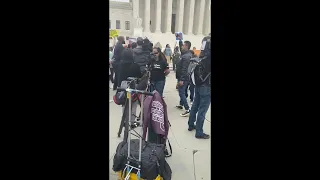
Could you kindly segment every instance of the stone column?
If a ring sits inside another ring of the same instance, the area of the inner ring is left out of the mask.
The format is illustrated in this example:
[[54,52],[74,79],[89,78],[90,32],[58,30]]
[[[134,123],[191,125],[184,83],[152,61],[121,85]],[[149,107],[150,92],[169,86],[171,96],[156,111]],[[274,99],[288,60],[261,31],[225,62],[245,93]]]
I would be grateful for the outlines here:
[[133,36],[136,37],[141,37],[142,35],[142,19],[140,18],[139,11],[139,0],[132,0],[133,10],[133,21],[134,23],[133,28],[134,26],[133,31]]
[[210,14],[209,16],[209,0],[206,0],[205,3],[204,19],[203,25],[203,29],[202,33],[205,35],[209,34],[207,32],[208,23]]
[[196,33],[197,35],[201,35],[202,33],[204,18],[205,1],[206,0],[198,0],[200,1],[199,14],[199,23],[196,29],[197,29]]
[[133,18],[135,19],[139,17],[139,0],[132,0],[133,8]]
[[155,33],[161,33],[161,28],[160,30],[161,22],[161,0],[156,0],[156,16],[155,29]]
[[207,32],[208,30],[208,33],[211,33],[211,0],[209,0],[209,17],[208,28]]
[[167,0],[167,7],[166,16],[166,20],[167,24],[166,25],[166,33],[168,33],[172,34],[171,30],[172,14],[172,0]]
[[144,32],[150,32],[150,0],[145,0],[145,4],[144,15]]
[[193,34],[193,25],[194,17],[195,13],[194,12],[195,0],[190,0],[190,6],[188,7],[189,9],[189,14],[188,25],[188,29],[187,34],[191,34],[189,35]]
[[178,32],[182,32],[183,19],[184,11],[184,0],[177,0],[177,7],[176,22],[175,31]]

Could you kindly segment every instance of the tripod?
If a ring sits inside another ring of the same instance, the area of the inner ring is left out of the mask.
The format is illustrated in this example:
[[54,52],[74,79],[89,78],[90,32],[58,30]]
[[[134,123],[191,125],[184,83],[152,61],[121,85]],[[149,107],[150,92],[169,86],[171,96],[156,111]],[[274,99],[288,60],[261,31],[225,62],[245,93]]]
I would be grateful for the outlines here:
[[[142,99],[142,102],[145,97],[145,95],[153,95],[153,93],[150,93],[146,91],[141,91],[134,89],[128,89],[118,88],[118,90],[125,91],[127,91],[127,99],[125,104],[123,113],[119,129],[118,133],[118,137],[120,137],[123,127],[124,129],[124,137],[123,141],[127,141],[128,136],[128,132],[131,130],[135,131],[133,126],[132,125],[131,118],[133,114],[136,117],[132,112],[132,96],[131,92],[136,92],[140,94],[142,94],[141,101]],[[141,104],[141,102],[139,98],[138,99],[138,104],[140,105],[141,109],[139,117],[140,119],[143,109],[143,104]],[[137,131],[136,134],[138,134]],[[137,137],[141,135],[136,136]]]
[[[134,116],[136,119],[136,121],[140,121],[141,117],[141,110],[140,111],[138,117],[135,113],[137,112],[132,113],[132,106],[130,106],[130,110],[129,109],[129,102],[127,101],[132,101],[132,98],[128,98],[125,103],[121,121],[120,126],[118,132],[118,136],[119,138],[124,127],[125,129],[124,133],[124,138],[125,140],[128,136],[126,129],[126,127],[128,124],[129,119],[128,117]],[[144,77],[147,78],[147,87],[146,85],[147,92],[151,92],[152,88],[155,89],[153,84],[151,83],[150,82],[150,70],[148,70],[145,75]],[[133,89],[135,89],[137,86],[138,82],[138,78],[129,77],[127,80],[129,80],[129,87]],[[133,124],[131,123],[130,127],[133,129],[139,126],[139,124],[140,123],[136,122]],[[143,104],[144,98],[142,99],[138,98],[138,104],[139,105],[141,109],[141,104],[142,102]],[[145,85],[144,87],[141,89],[145,89]],[[142,121],[140,124],[143,123]],[[128,112],[130,111],[130,113]]]
[[[137,118],[137,121],[140,121],[141,114],[141,110],[138,117],[136,114],[132,112],[131,107],[132,109],[132,105],[129,107],[129,102],[130,100],[132,104],[132,99],[130,97],[130,99],[128,98],[125,103],[123,112],[121,120],[120,125],[118,132],[118,136],[119,138],[123,129],[124,128],[125,128],[124,133],[125,133],[124,138],[124,140],[127,139],[128,136],[127,131],[127,127],[129,123],[130,120],[131,122],[131,116],[135,116],[133,117]],[[132,124],[130,125],[132,129],[139,126],[140,125],[136,125]],[[141,101],[138,97],[137,102],[138,100],[138,104],[141,108]],[[130,110],[128,109],[130,108]]]

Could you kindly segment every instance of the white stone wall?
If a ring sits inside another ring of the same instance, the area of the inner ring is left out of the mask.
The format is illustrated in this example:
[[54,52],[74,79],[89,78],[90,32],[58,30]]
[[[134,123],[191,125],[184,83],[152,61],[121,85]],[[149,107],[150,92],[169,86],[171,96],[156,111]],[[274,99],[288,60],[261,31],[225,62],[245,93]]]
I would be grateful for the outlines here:
[[[123,36],[130,36],[133,34],[134,22],[132,10],[132,5],[131,3],[126,3],[124,4],[129,4],[131,5],[122,6],[122,3],[118,3],[121,5],[114,7],[111,6],[110,10],[109,8],[109,17],[111,21],[111,29],[116,29],[116,20],[120,20],[120,25],[119,34]],[[130,21],[130,30],[125,30],[125,21]],[[129,9],[130,7],[131,9]]]

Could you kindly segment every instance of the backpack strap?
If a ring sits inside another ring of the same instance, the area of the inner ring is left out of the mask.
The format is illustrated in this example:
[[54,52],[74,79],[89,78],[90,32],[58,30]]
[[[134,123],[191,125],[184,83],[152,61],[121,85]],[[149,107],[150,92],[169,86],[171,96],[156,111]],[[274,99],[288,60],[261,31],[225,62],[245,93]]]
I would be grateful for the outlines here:
[[207,74],[207,76],[202,80],[205,81],[211,74],[211,72]]

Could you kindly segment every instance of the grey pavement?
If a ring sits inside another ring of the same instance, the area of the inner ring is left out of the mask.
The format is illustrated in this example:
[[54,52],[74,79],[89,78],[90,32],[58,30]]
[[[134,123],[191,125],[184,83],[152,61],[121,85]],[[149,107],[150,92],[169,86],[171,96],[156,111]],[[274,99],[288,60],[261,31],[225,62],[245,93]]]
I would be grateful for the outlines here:
[[[176,109],[175,107],[179,102],[179,98],[177,90],[175,89],[176,81],[174,72],[172,70],[167,78],[164,93],[165,98],[164,99],[167,105],[168,116],[171,124],[172,125],[169,131],[169,138],[172,146],[173,152],[172,156],[167,158],[166,159],[172,170],[172,180],[210,180],[210,168],[211,164],[210,159],[210,153],[211,145],[210,140],[198,139],[195,138],[195,131],[189,132],[187,122],[189,117],[180,117],[180,115],[183,111]],[[110,124],[110,132],[109,130],[110,137],[109,142],[110,146],[109,160],[110,168],[109,173],[110,179],[117,180],[117,174],[112,170],[113,158],[117,146],[123,136],[123,132],[120,138],[117,137],[122,111],[121,107],[111,101],[109,110],[110,114],[109,122]],[[211,134],[210,122],[211,120],[211,114],[209,109],[206,115],[206,120],[203,128],[205,133]],[[115,91],[110,90],[109,99],[112,100],[112,96],[114,95]],[[140,132],[141,127],[136,130]]]

